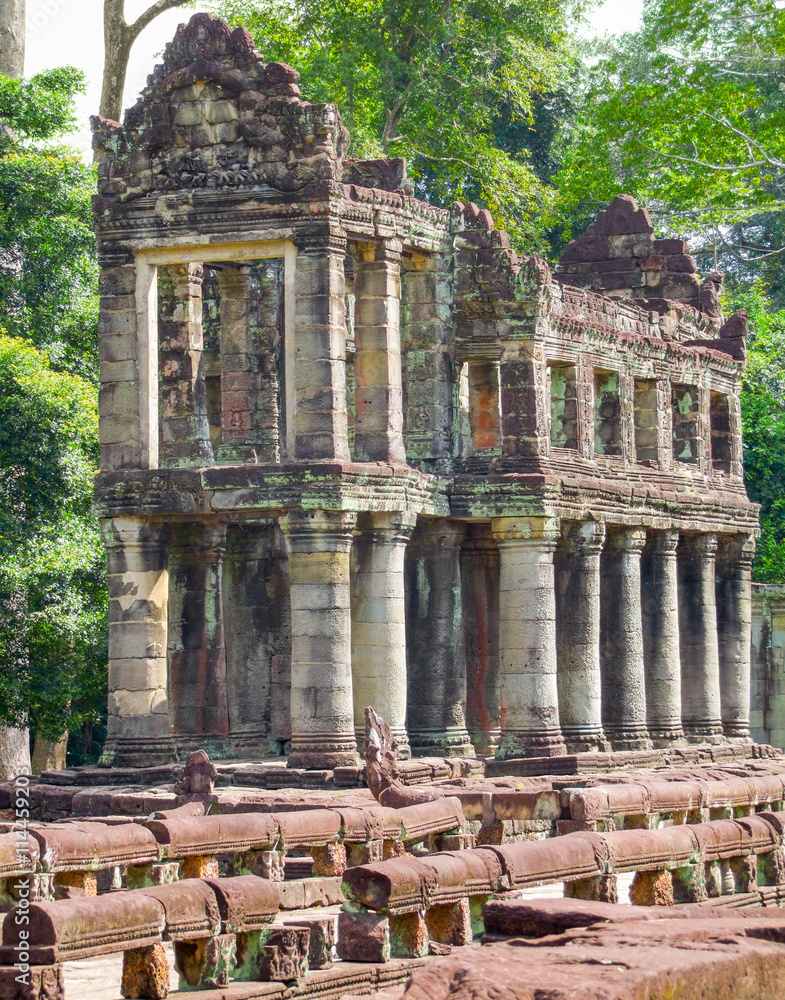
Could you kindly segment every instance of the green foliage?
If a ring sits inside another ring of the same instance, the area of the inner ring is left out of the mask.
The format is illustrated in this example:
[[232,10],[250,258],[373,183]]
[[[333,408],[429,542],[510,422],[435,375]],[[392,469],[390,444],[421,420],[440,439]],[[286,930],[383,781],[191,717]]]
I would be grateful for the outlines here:
[[53,370],[46,355],[25,340],[0,334],[0,721],[5,724],[28,724],[40,735],[51,739],[95,716],[95,705],[105,686],[107,600],[103,551],[96,521],[89,515],[98,446],[97,392],[91,384],[76,376]]
[[578,0],[297,0],[216,0],[220,14],[250,30],[265,60],[287,61],[300,71],[302,91],[310,100],[337,102],[352,134],[351,157],[406,156],[418,195],[444,205],[455,199],[475,200],[491,209],[498,225],[508,228],[516,241],[530,248],[542,245],[542,215],[550,199],[550,190],[532,166],[531,145],[513,134],[531,130],[549,95],[558,89],[570,60],[569,23],[581,7]]
[[758,582],[785,583],[785,415],[785,310],[772,311],[761,286],[757,285],[746,293],[736,296],[730,304],[731,309],[743,308],[748,309],[750,320],[749,358],[741,395],[745,481],[750,498],[761,505],[761,532],[754,565],[754,577]]
[[785,94],[781,85],[785,56],[785,9],[775,0],[700,0],[651,0],[645,6],[641,31],[603,42],[596,48],[599,58],[584,80],[574,141],[555,183],[559,189],[558,212],[567,235],[581,231],[611,197],[623,191],[632,193],[651,210],[662,228],[674,233],[692,233],[702,249],[741,281],[749,281],[785,243],[780,240],[785,199]]
[[705,244],[730,257],[730,267],[742,270],[745,259],[757,257],[752,243],[760,233],[760,216],[785,210],[785,98],[780,84],[785,60],[785,12],[775,0],[702,0],[697,4],[683,0],[653,0],[645,5],[641,31],[602,43],[597,52],[601,57],[588,74],[581,98],[575,141],[557,181],[562,218],[568,229],[579,228],[614,195],[626,190],[640,198],[669,230],[701,232]]
[[93,169],[84,165],[76,151],[58,144],[57,140],[75,127],[73,96],[84,88],[83,77],[77,70],[66,68],[45,72],[25,81],[0,76],[0,325],[13,335],[27,337],[37,346],[46,350],[54,366],[97,380],[97,271],[94,239],[91,227],[90,197],[94,189]]

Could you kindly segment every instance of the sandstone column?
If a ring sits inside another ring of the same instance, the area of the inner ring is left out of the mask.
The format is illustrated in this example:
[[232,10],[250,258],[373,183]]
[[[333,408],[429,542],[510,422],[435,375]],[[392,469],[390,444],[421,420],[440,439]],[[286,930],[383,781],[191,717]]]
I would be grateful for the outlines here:
[[213,753],[225,753],[229,728],[225,639],[223,616],[223,564],[226,551],[226,524],[197,522],[180,526],[171,540],[169,564],[169,682],[170,714],[174,736],[178,746],[188,749],[204,748]]
[[605,730],[615,750],[647,749],[651,747],[646,722],[646,704],[641,599],[641,555],[646,539],[645,530],[638,528],[624,528],[610,532],[603,554],[601,568],[601,648],[603,717]]
[[485,755],[494,754],[499,745],[500,733],[499,702],[499,550],[488,523],[468,524],[466,539],[461,552],[464,634],[467,670],[467,727],[476,750]]
[[750,740],[750,724],[752,600],[751,569],[755,551],[755,538],[750,535],[728,538],[720,551],[717,595],[722,723],[724,735],[733,739]]
[[326,459],[349,460],[346,384],[346,320],[344,263],[346,244],[345,239],[327,234],[297,237],[298,249],[295,280],[295,336],[296,356],[294,393],[295,411],[295,461]]
[[102,756],[102,764],[120,766],[143,766],[168,762],[173,757],[174,747],[170,734],[167,694],[167,606],[168,584],[167,559],[168,527],[131,517],[101,520],[101,528],[108,559],[109,623],[109,681],[107,739]]
[[399,758],[411,756],[406,728],[407,682],[404,568],[406,546],[417,515],[401,512],[374,512],[360,517],[352,554],[351,597],[352,617],[352,673],[355,728],[358,744],[364,739],[366,706],[373,707],[390,726],[398,745]]
[[668,529],[650,533],[642,562],[643,629],[647,714],[649,732],[655,746],[666,746],[684,737],[681,716],[681,675],[677,562],[678,530]]
[[142,302],[137,303],[137,268],[131,251],[121,247],[114,252],[105,247],[98,254],[101,266],[99,280],[100,307],[99,326],[99,357],[101,365],[101,385],[99,399],[101,456],[101,469],[113,471],[147,467],[151,460],[149,423],[151,398],[157,408],[157,372],[148,372],[147,356],[140,336],[137,306],[142,309]]
[[400,321],[400,244],[394,240],[380,244],[358,244],[355,264],[355,460],[360,461],[378,461],[405,465],[403,434]]
[[160,267],[158,274],[158,294],[159,308],[158,341],[160,429],[159,460],[162,467],[213,465],[213,457],[207,413],[207,405],[204,375],[202,313],[202,288],[203,266],[197,262]]
[[291,694],[292,746],[287,766],[322,769],[358,763],[353,714],[351,656],[350,556],[356,514],[341,511],[295,510],[280,521],[288,543],[292,628]]
[[720,682],[715,584],[715,560],[717,548],[717,535],[711,533],[683,537],[679,551],[679,621],[682,676],[682,717],[685,733],[695,742],[720,742],[722,732]]
[[223,265],[218,273],[220,308],[221,409],[221,443],[218,449],[219,460],[224,463],[249,462],[279,462],[281,453],[282,405],[280,394],[280,337],[279,320],[283,278],[280,261],[266,261],[255,267]]
[[610,746],[603,733],[600,658],[600,557],[605,536],[605,525],[597,522],[580,522],[563,527],[562,543],[556,554],[556,628],[558,663],[557,675],[561,724],[568,751],[574,753],[596,750],[608,751]]
[[464,523],[443,518],[419,521],[408,548],[406,560],[406,629],[408,692],[408,730],[412,752],[421,755],[470,756],[474,754],[466,727],[465,714],[466,692],[465,654],[461,610],[460,548],[465,532]]
[[414,254],[403,259],[402,306],[402,363],[405,401],[404,416],[406,446],[411,457],[431,463],[450,458],[456,453],[455,384],[456,378],[452,355],[454,330],[451,305],[453,276],[451,255],[432,254],[424,255]]
[[280,697],[276,676],[280,659],[290,657],[291,631],[291,615],[289,601],[288,561],[280,532],[273,523],[255,524],[245,522],[229,528],[227,536],[227,555],[224,573],[224,609],[226,638],[228,706],[231,744],[241,753],[269,748],[272,741],[289,738],[288,684],[284,732],[277,710]]
[[499,611],[501,734],[498,756],[553,756],[565,753],[565,746],[560,727],[558,706],[554,555],[558,534],[558,523],[554,518],[544,517],[519,518],[506,517],[493,519],[492,527],[500,549]]

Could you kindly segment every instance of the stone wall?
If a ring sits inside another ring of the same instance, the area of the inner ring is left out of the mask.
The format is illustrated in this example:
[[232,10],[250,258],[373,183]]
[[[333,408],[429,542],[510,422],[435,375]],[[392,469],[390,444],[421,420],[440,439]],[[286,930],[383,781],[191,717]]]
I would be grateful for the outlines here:
[[109,763],[152,763],[204,743],[217,755],[291,751],[289,765],[322,770],[354,765],[366,705],[384,712],[404,754],[528,756],[749,739],[749,572],[758,517],[743,488],[740,394],[747,316],[721,317],[715,275],[701,282],[681,241],[656,241],[648,215],[627,196],[617,198],[585,235],[568,247],[555,274],[537,255],[519,256],[486,209],[456,202],[449,211],[416,199],[403,160],[352,161],[338,107],[306,101],[291,66],[263,63],[248,34],[204,13],[180,27],[124,123],[94,119],[99,184],[93,207],[101,264],[101,467],[95,497],[110,552],[112,588]]
[[780,747],[785,746],[785,585],[767,585],[755,584],[752,589],[752,667],[751,690],[751,731],[754,739]]

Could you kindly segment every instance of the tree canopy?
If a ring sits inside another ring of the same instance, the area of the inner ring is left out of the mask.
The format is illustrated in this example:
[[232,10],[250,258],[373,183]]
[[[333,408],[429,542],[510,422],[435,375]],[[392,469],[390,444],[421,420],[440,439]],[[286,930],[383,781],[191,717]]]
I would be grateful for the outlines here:
[[62,145],[61,138],[75,126],[73,99],[85,86],[81,72],[68,68],[44,72],[27,81],[0,76],[0,325],[13,335],[25,337],[47,352],[52,364],[97,380],[97,268],[89,202],[94,188],[93,170],[83,163],[77,151]]
[[520,132],[532,134],[536,119],[547,112],[546,98],[558,90],[572,59],[570,27],[580,10],[580,0],[308,0],[216,0],[220,15],[249,29],[264,59],[289,62],[301,73],[303,93],[313,101],[336,101],[352,134],[351,157],[405,156],[419,195],[446,204],[455,199],[481,201],[521,245],[542,248],[542,222],[551,191],[534,167],[529,144],[520,140]]
[[560,218],[568,234],[580,230],[604,203],[622,190],[633,194],[649,208],[658,224],[666,231],[692,234],[693,247],[739,282],[766,276],[773,294],[779,294],[785,238],[785,96],[781,84],[785,58],[785,9],[775,0],[652,0],[645,5],[640,31],[603,42],[597,49],[598,61],[584,76],[574,136],[556,179]]
[[105,685],[106,601],[104,557],[96,520],[90,516],[93,476],[97,470],[98,431],[97,392],[92,384],[68,373],[54,371],[47,356],[26,340],[1,333],[0,338],[0,613],[0,721],[8,725],[27,724],[45,738],[55,739],[93,713],[95,699]]
[[754,571],[755,580],[772,583],[785,582],[785,459],[782,452],[785,432],[785,310],[772,310],[760,284],[737,296],[730,304],[732,308],[746,308],[750,318],[749,356],[741,394],[745,482],[751,499],[761,504],[761,536],[758,542]]
[[97,467],[97,265],[89,204],[94,184],[93,171],[61,140],[75,125],[73,98],[84,86],[81,74],[67,67],[40,74],[27,81],[0,76],[0,724],[30,726],[38,736],[53,740],[94,716],[106,681],[106,599],[104,557],[96,519],[91,515],[92,479]]

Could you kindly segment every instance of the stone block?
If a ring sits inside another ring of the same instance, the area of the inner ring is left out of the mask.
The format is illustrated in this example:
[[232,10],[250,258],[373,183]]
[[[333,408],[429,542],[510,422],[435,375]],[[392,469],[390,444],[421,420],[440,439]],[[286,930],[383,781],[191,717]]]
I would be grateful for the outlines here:
[[428,950],[429,935],[424,913],[420,911],[390,916],[390,937],[391,953],[393,957],[402,958],[418,958],[427,956]]
[[86,871],[76,871],[58,872],[55,876],[55,890],[56,898],[74,898],[80,896],[98,896],[97,875],[95,871]]
[[276,927],[262,933],[259,950],[258,969],[258,980],[268,982],[295,982],[305,976],[308,971],[308,959],[310,932],[309,927],[287,926],[282,928]]
[[210,855],[201,855],[183,858],[181,865],[181,878],[186,879],[205,879],[218,878],[219,874],[218,863],[217,857]]
[[473,939],[471,914],[469,899],[465,898],[453,904],[441,906],[430,906],[426,912],[425,917],[429,936],[432,941],[454,946],[462,946],[471,944]]
[[180,989],[216,989],[228,986],[230,977],[236,965],[236,938],[234,934],[221,934],[190,941],[175,941],[175,968],[180,976]]
[[305,927],[309,932],[308,959],[308,969],[326,969],[332,966],[336,935],[336,917],[328,915],[323,917],[293,918],[284,922],[288,926]]
[[[62,964],[55,965],[31,965],[27,974],[23,974],[14,966],[0,967],[0,1000],[64,1000],[64,978]],[[159,1000],[158,996],[150,1000]]]
[[673,880],[669,870],[654,870],[652,871],[640,871],[635,873],[630,891],[630,902],[637,906],[674,906],[674,899]]
[[337,940],[337,952],[341,961],[356,962],[385,963],[390,961],[391,955],[390,926],[389,918],[371,911],[345,909],[338,915]]
[[331,843],[323,846],[311,848],[314,861],[312,872],[314,876],[323,876],[332,877],[342,875],[346,867],[347,861],[346,847],[340,843]]
[[162,944],[156,944],[148,947],[128,950],[123,952],[123,965],[121,987],[121,995],[129,1000],[164,1000],[169,994],[169,967],[166,955]]

